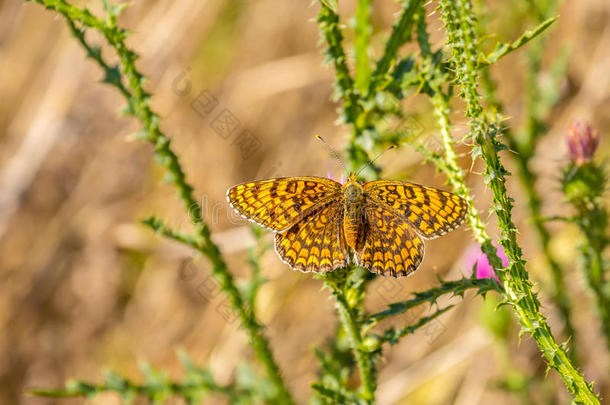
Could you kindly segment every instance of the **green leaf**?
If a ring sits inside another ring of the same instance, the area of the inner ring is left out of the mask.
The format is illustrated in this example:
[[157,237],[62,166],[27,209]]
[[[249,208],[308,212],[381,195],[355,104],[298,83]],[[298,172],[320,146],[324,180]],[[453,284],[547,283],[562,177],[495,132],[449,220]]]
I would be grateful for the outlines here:
[[418,7],[421,0],[410,0],[404,2],[400,17],[393,25],[391,34],[385,45],[382,57],[378,60],[371,79],[372,85],[372,90],[375,90],[381,83],[395,61],[400,48],[410,37],[414,21],[414,15]]
[[117,86],[117,87],[121,85],[121,73],[118,65],[116,65],[111,68],[107,69],[105,69],[105,75],[103,81],[104,83],[111,84]]
[[546,20],[533,30],[528,30],[520,37],[512,43],[499,43],[494,50],[486,56],[483,56],[480,62],[480,66],[490,65],[493,64],[503,57],[523,46],[546,30],[549,27],[557,20],[557,16]]
[[90,384],[75,380],[68,380],[66,384],[65,388],[48,389],[32,389],[27,391],[31,395],[43,397],[61,398],[83,396],[90,398],[96,393],[96,387]]
[[338,7],[338,3],[337,0],[320,0],[323,4],[334,12],[336,12]]
[[318,393],[323,397],[331,401],[331,403],[350,403],[349,399],[344,395],[340,392],[336,391],[333,389],[321,383],[313,383],[310,387]]

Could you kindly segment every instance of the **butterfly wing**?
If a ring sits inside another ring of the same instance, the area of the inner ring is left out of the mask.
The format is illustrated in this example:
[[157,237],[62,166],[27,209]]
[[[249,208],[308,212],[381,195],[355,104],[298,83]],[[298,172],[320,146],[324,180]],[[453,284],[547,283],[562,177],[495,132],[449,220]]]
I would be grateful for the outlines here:
[[433,238],[443,235],[461,225],[464,220],[467,210],[467,204],[461,197],[449,192],[412,183],[397,181],[375,181],[364,184],[364,189],[367,200],[374,204],[386,204],[397,214],[413,226],[414,230],[421,236],[425,238]]
[[309,272],[327,272],[345,266],[348,255],[342,226],[343,208],[339,200],[334,201],[318,209],[302,220],[298,222],[285,232],[276,234],[275,239],[276,251],[283,261],[294,269]]
[[365,245],[361,252],[356,252],[358,264],[380,275],[398,277],[409,275],[417,269],[424,256],[424,243],[412,229],[411,225],[386,205],[370,203],[366,205],[365,212],[366,221],[365,228]]
[[276,231],[282,231],[289,228],[301,219],[341,194],[341,185],[333,180],[320,177],[290,177],[251,182],[237,185],[229,189],[226,197],[234,209],[247,218],[261,225]]

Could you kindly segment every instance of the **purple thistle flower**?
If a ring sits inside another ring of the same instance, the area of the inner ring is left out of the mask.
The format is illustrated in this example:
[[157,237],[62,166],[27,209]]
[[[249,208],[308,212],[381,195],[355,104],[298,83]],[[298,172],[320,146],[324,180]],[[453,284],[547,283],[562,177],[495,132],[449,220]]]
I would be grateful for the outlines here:
[[[345,184],[346,179],[344,175],[342,173],[340,180],[340,184]],[[327,177],[332,180],[335,180],[330,172],[327,172]]]
[[[480,246],[478,245],[473,245],[469,248],[464,256],[464,263],[466,267],[466,271],[468,275],[472,275],[472,271],[474,267],[476,278],[494,278],[496,281],[501,282],[500,281],[489,262],[486,255],[481,250]],[[503,267],[507,267],[509,263],[507,256],[505,254],[502,246],[498,246],[496,253],[501,260]]]
[[599,134],[590,123],[580,120],[575,120],[567,131],[565,137],[568,147],[570,158],[577,166],[581,166],[592,161],[595,152],[599,144],[600,138]]

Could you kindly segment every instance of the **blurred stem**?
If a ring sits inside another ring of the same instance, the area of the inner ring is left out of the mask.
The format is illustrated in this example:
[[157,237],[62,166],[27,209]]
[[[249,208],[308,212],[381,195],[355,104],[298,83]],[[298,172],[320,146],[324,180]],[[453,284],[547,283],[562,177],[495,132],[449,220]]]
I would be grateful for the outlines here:
[[354,86],[354,81],[350,74],[346,55],[342,44],[343,36],[339,27],[339,16],[329,7],[324,2],[320,2],[320,10],[317,17],[317,20],[320,32],[326,44],[324,52],[327,63],[331,63],[335,69],[335,96],[342,100],[341,119],[348,124],[356,126],[356,119],[359,114],[360,108],[358,104],[358,96],[355,91]]
[[116,393],[127,403],[138,395],[146,397],[153,404],[162,403],[172,395],[183,399],[185,403],[190,404],[200,403],[203,398],[212,393],[224,396],[232,403],[237,403],[244,398],[251,397],[254,393],[234,383],[223,385],[217,383],[209,370],[196,367],[185,354],[181,354],[181,359],[186,372],[185,381],[172,381],[163,374],[146,364],[141,367],[146,379],[144,383],[136,383],[113,372],[108,371],[104,372],[105,382],[98,384],[93,384],[78,380],[69,380],[64,388],[54,389],[35,389],[27,392],[32,395],[50,398],[63,398],[80,397],[91,399],[103,393]]
[[[105,71],[108,83],[115,85],[127,99],[129,112],[139,120],[144,128],[139,137],[153,145],[155,149],[155,155],[160,165],[166,168],[169,181],[175,186],[183,203],[197,230],[197,240],[191,239],[177,238],[175,233],[156,220],[150,220],[146,223],[159,232],[182,243],[187,243],[208,258],[212,265],[212,273],[218,279],[222,290],[228,297],[242,324],[249,334],[251,344],[256,355],[265,368],[269,379],[277,391],[277,395],[281,402],[291,404],[295,402],[284,384],[280,370],[275,361],[267,339],[263,336],[262,327],[256,320],[254,315],[245,305],[218,247],[211,239],[211,231],[204,221],[200,206],[193,196],[193,188],[187,181],[178,158],[170,146],[170,140],[159,128],[160,117],[149,107],[150,95],[143,88],[144,77],[134,65],[138,55],[126,46],[125,41],[128,35],[127,31],[116,26],[114,13],[120,12],[120,8],[111,8],[106,3],[106,9],[110,16],[105,22],[94,16],[86,9],[81,9],[70,4],[63,0],[32,0],[64,16],[69,22],[70,27],[87,51],[89,56],[99,62],[103,57],[93,57],[97,52],[85,41],[84,32],[76,28],[75,21],[81,22],[83,28],[92,28],[101,33],[115,50],[119,58],[120,74],[117,78],[114,70],[109,71],[107,63],[99,63]],[[122,84],[123,75],[126,79],[127,87]]]
[[356,7],[356,16],[355,37],[354,41],[356,66],[355,71],[355,86],[361,94],[365,93],[368,87],[371,76],[371,69],[369,59],[369,49],[371,30],[372,30],[370,18],[371,10],[371,0],[358,0]]
[[261,270],[261,261],[264,254],[272,246],[264,240],[262,229],[256,225],[251,225],[252,233],[255,239],[255,245],[249,248],[247,261],[252,270],[250,279],[246,285],[247,289],[244,291],[245,299],[253,314],[257,314],[256,305],[256,299],[261,286],[263,285],[266,280],[262,275]]
[[363,349],[362,345],[361,324],[357,318],[356,314],[356,310],[350,307],[345,297],[344,291],[340,288],[336,288],[334,292],[336,299],[336,303],[338,312],[343,325],[349,337],[354,355],[359,368],[361,383],[361,397],[368,403],[373,403],[377,383],[376,383],[374,363],[371,354]]
[[589,162],[579,166],[572,163],[566,168],[562,182],[564,192],[577,211],[577,215],[572,219],[579,227],[584,237],[584,242],[580,245],[583,272],[595,299],[608,349],[610,350],[610,275],[608,262],[604,258],[604,252],[610,244],[610,238],[607,234],[610,215],[604,204],[604,194],[607,190],[607,177],[604,167],[593,162]]
[[441,15],[447,35],[447,40],[452,52],[452,61],[456,74],[456,79],[461,91],[461,97],[466,101],[466,115],[469,119],[470,132],[469,136],[477,145],[473,150],[474,156],[480,156],[485,164],[485,179],[493,194],[493,209],[497,217],[502,238],[501,242],[509,261],[509,267],[505,270],[497,273],[504,285],[506,302],[511,305],[522,326],[522,332],[530,333],[547,359],[549,365],[557,370],[569,390],[577,401],[588,404],[600,404],[599,399],[579,371],[575,368],[563,347],[557,344],[544,316],[539,311],[540,304],[532,289],[525,266],[525,261],[517,241],[517,230],[512,220],[512,201],[506,188],[506,177],[509,173],[502,164],[498,152],[507,148],[498,141],[501,118],[483,109],[478,91],[479,49],[479,40],[475,32],[476,18],[469,0],[440,0]]
[[348,336],[353,355],[357,364],[361,382],[358,396],[368,404],[373,404],[376,387],[376,374],[375,359],[372,352],[363,348],[364,328],[364,317],[362,313],[362,306],[365,294],[365,283],[370,274],[366,269],[362,269],[350,264],[348,267],[324,274],[320,276],[335,298],[335,304],[341,324]]
[[385,45],[383,54],[377,62],[374,72],[372,73],[371,86],[369,93],[374,94],[384,87],[386,76],[396,59],[399,49],[408,39],[411,33],[414,20],[413,16],[419,5],[424,2],[421,0],[402,0],[402,8],[400,16],[393,26],[391,34]]
[[582,248],[582,256],[585,272],[589,287],[593,291],[602,325],[602,330],[604,334],[608,351],[610,351],[610,282],[604,279],[605,265],[605,261],[603,255],[603,250],[586,234],[587,230],[581,227],[585,235],[586,241]]

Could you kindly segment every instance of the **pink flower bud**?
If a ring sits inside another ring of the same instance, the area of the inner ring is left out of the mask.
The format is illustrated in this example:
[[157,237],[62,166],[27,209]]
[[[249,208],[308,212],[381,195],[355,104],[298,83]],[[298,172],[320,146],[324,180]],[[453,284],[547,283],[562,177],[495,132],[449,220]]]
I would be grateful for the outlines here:
[[566,140],[569,150],[570,158],[576,165],[581,166],[592,161],[595,152],[599,144],[600,138],[599,134],[590,123],[579,120],[575,120],[566,133]]

